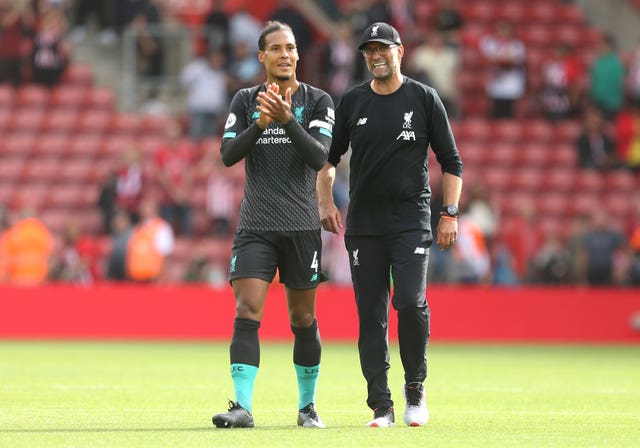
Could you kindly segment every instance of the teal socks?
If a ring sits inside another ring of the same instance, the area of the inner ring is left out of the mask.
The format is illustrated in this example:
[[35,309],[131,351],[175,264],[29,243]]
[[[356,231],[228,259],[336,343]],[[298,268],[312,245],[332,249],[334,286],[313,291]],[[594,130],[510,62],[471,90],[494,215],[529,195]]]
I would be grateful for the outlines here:
[[233,380],[236,401],[251,414],[252,412],[252,401],[254,382],[258,371],[258,367],[245,364],[231,364],[231,376]]
[[310,403],[315,403],[315,393],[320,369],[320,365],[309,367],[294,364],[298,381],[299,397],[299,404],[298,409],[302,409]]

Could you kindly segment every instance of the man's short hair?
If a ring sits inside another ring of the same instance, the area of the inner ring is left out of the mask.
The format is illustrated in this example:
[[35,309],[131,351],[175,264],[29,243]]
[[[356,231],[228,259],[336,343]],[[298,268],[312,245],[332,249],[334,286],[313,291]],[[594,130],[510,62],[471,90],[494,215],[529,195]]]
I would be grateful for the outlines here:
[[282,22],[278,21],[269,21],[264,28],[261,33],[259,37],[258,43],[258,47],[260,51],[264,51],[266,46],[266,36],[270,33],[283,30],[288,31],[293,35],[295,40],[295,36],[290,26]]

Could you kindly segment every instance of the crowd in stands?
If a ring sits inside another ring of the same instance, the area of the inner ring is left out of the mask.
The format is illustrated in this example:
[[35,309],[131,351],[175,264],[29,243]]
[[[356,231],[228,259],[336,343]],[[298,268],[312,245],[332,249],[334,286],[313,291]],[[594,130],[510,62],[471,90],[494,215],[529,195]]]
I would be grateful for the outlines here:
[[[229,101],[237,90],[263,81],[263,70],[256,57],[258,36],[266,19],[282,20],[293,27],[300,55],[299,78],[327,90],[336,102],[350,86],[368,76],[361,58],[354,49],[358,34],[373,21],[393,22],[405,39],[404,73],[437,88],[454,125],[479,115],[488,122],[541,119],[553,124],[581,123],[574,141],[577,170],[632,174],[640,187],[640,44],[631,51],[620,51],[612,34],[602,32],[588,49],[565,40],[554,40],[542,57],[532,65],[529,42],[513,17],[494,17],[476,28],[469,20],[465,2],[458,0],[417,1],[347,0],[273,1],[269,14],[257,16],[251,7],[230,9],[225,0],[211,0],[209,9],[196,20],[183,25],[206,31],[194,33],[194,57],[178,73],[186,110],[175,117],[156,97],[158,90],[154,88],[140,113],[168,117],[163,141],[150,154],[135,147],[122,148],[114,169],[102,180],[97,204],[104,218],[100,229],[84,229],[71,218],[62,235],[54,235],[40,222],[36,208],[25,202],[16,210],[0,206],[0,282],[35,284],[48,280],[89,284],[105,280],[151,282],[169,278],[163,265],[181,241],[208,238],[229,242],[233,232],[239,197],[237,175],[220,164],[219,139]],[[481,175],[465,179],[457,246],[449,253],[431,249],[430,281],[471,284],[534,284],[640,285],[640,191],[628,197],[628,211],[623,222],[612,218],[603,206],[572,216],[559,233],[539,225],[540,212],[532,200],[522,200],[507,219]],[[137,30],[138,74],[152,78],[161,77],[166,69],[163,39],[148,26],[182,19],[169,0],[0,0],[0,83],[16,86],[34,83],[52,88],[63,82],[65,70],[73,61],[73,45],[86,39],[91,19],[97,22],[99,45],[114,46],[128,26]],[[204,248],[194,244],[181,280],[225,284],[227,254],[217,254],[214,261]],[[323,232],[325,269],[334,283],[349,284],[349,263],[341,238]],[[348,203],[348,163],[340,163],[335,184],[336,205],[345,211]],[[202,194],[209,221],[204,235],[194,225],[193,197]],[[485,108],[478,113],[465,97],[470,85],[482,86]],[[433,227],[437,225],[440,203],[438,173],[433,173]],[[571,5],[571,1],[547,0],[558,7]],[[465,141],[459,141],[463,162],[465,158]],[[481,70],[468,70],[470,58]]]

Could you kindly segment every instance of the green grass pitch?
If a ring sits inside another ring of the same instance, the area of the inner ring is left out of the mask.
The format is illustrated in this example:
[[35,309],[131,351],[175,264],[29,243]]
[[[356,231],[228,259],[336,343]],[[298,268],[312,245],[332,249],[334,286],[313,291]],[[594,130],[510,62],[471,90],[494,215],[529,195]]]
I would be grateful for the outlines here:
[[372,416],[365,404],[365,384],[359,369],[355,344],[325,344],[316,406],[328,428],[324,430],[297,428],[297,394],[290,343],[262,343],[262,364],[255,388],[254,405],[255,429],[233,430],[215,429],[210,422],[212,414],[226,410],[226,397],[234,398],[229,372],[227,343],[185,342],[52,342],[0,341],[0,447],[192,447],[459,447],[640,447],[640,346],[482,345],[433,344],[429,349],[428,403],[432,420],[423,428],[407,428],[402,422],[402,371],[396,346],[392,350],[390,382],[397,409],[396,427],[385,429],[365,428],[364,424]]

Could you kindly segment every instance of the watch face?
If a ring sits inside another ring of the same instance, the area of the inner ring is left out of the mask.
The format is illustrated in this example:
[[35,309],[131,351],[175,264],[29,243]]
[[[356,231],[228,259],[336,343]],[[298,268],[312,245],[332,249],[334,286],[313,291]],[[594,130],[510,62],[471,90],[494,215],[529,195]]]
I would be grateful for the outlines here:
[[458,210],[457,206],[453,205],[449,205],[446,209],[447,213],[448,214],[452,216],[457,216],[458,214]]

